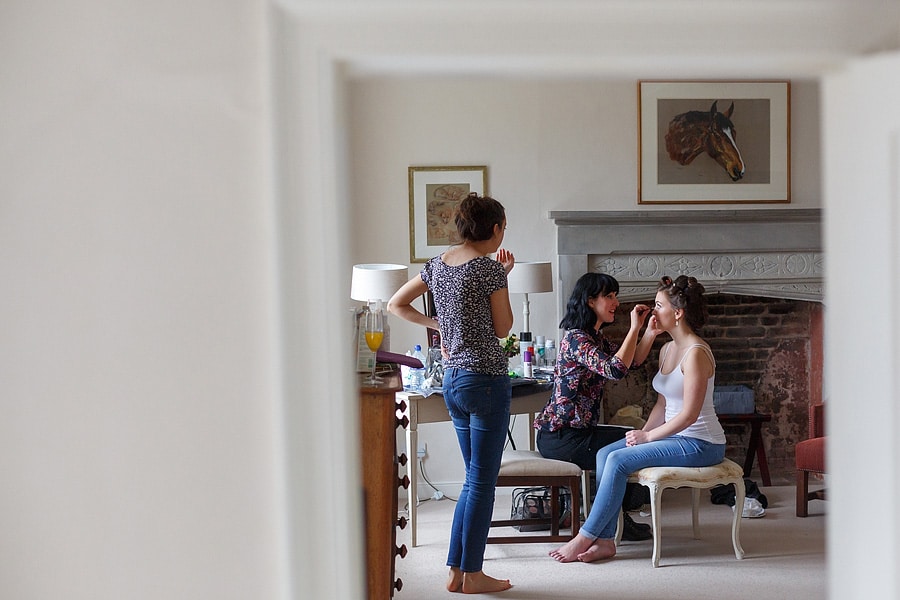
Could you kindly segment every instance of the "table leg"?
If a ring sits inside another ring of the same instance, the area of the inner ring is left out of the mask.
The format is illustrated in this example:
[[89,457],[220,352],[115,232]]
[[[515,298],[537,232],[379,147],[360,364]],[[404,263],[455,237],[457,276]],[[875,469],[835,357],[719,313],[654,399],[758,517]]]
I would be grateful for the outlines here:
[[417,488],[418,462],[417,449],[417,431],[411,421],[406,431],[407,458],[407,475],[410,481],[408,489],[409,523],[411,530],[411,547],[417,547],[417,505],[418,501]]
[[750,474],[751,474],[753,462],[755,454],[755,439],[751,432],[751,435],[747,450],[743,467],[743,474],[745,478],[749,478]]
[[744,465],[744,477],[749,478],[752,470],[754,458],[758,458],[763,485],[770,487],[771,483],[764,446],[761,434],[761,421],[754,421],[750,423],[751,427],[750,438]]
[[759,442],[757,448],[757,456],[759,468],[762,480],[764,486],[771,486],[771,480],[768,467],[764,444],[760,436]]
[[756,454],[756,450],[758,442],[759,427],[758,423],[752,422],[751,423],[750,437],[743,467],[743,474],[745,478],[749,478],[752,471],[753,462]]

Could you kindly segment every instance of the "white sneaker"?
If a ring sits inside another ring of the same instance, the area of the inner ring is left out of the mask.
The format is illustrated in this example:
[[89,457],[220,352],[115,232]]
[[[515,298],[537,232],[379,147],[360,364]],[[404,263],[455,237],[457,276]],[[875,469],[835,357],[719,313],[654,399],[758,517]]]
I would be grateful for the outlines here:
[[[761,504],[757,498],[745,498],[742,514],[742,518],[759,518],[765,515],[765,509]],[[735,507],[731,506],[734,512]]]

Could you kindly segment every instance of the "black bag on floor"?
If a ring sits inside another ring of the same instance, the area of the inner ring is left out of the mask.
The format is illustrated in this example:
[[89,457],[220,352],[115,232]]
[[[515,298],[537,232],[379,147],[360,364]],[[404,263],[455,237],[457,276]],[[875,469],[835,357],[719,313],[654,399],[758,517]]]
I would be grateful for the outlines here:
[[[514,488],[512,495],[512,502],[510,519],[526,521],[530,519],[548,519],[551,514],[551,487],[533,487],[531,488]],[[560,512],[560,527],[570,527],[571,519],[571,492],[566,488],[560,488],[559,494]],[[521,532],[541,531],[550,529],[550,524],[529,524],[523,522],[523,524],[512,526]]]

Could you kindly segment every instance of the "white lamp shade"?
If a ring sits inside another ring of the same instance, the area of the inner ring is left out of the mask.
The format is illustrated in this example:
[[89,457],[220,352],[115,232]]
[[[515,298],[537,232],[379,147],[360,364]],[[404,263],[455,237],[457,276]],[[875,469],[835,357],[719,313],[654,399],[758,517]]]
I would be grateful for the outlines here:
[[538,262],[516,262],[512,270],[508,276],[509,293],[534,293],[549,292],[553,291],[553,283],[551,263],[548,261],[542,261]]
[[393,295],[408,279],[408,267],[404,265],[376,263],[372,264],[359,264],[353,266],[350,297],[354,300],[361,301],[377,300],[388,301]]

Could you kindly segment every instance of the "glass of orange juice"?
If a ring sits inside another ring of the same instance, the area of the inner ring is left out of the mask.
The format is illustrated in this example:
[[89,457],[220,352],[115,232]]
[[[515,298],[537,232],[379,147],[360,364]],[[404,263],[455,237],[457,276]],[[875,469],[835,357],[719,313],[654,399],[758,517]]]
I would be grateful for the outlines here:
[[[370,350],[375,354],[382,344],[384,334],[384,317],[383,313],[378,307],[378,303],[370,301],[368,309],[365,314],[365,336],[366,342]],[[372,366],[372,371],[370,377],[365,380],[365,383],[372,384],[382,383],[383,379],[377,376],[375,372],[377,360],[373,357]]]

